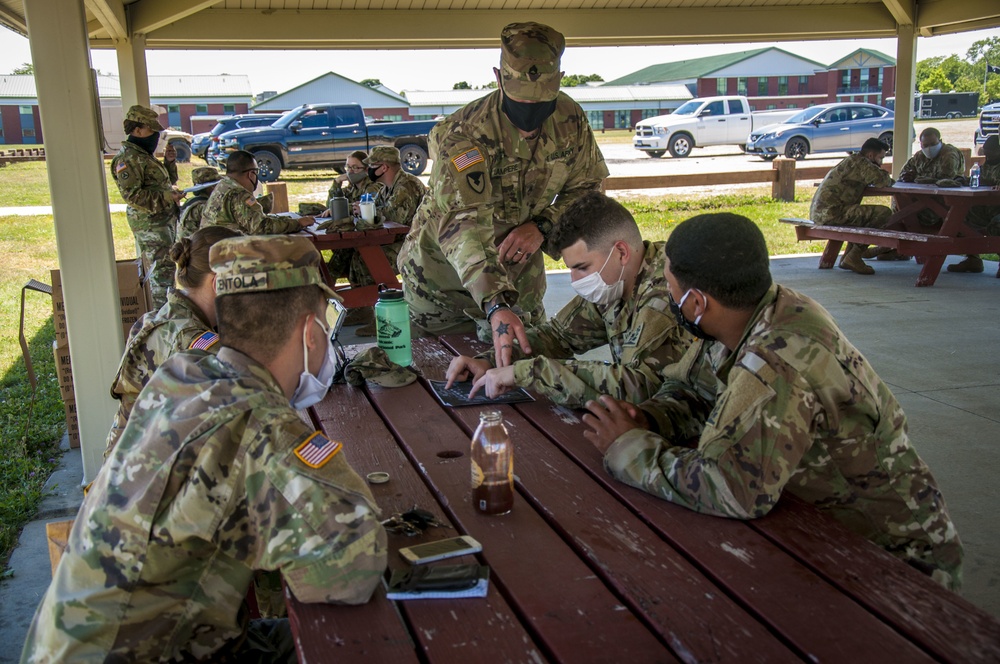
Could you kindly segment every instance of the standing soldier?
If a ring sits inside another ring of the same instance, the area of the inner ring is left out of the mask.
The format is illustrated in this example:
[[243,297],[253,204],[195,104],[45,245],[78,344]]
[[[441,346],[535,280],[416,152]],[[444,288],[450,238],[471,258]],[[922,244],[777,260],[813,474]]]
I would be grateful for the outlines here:
[[189,191],[195,195],[181,206],[176,235],[177,240],[189,237],[200,227],[204,208],[216,184],[221,179],[218,171],[212,167],[199,167],[192,170],[192,181],[194,186]]
[[178,203],[182,195],[174,186],[178,179],[175,149],[167,144],[162,163],[153,156],[163,127],[159,124],[157,112],[140,105],[134,105],[127,111],[123,124],[127,138],[111,163],[111,172],[122,196],[127,204],[127,219],[136,241],[137,250],[147,269],[154,310],[165,304],[167,291],[172,286],[174,267],[168,256],[168,252],[174,241],[179,212]]
[[531,352],[524,333],[525,324],[539,324],[545,320],[543,300],[546,287],[542,250],[551,251],[546,241],[565,209],[581,195],[599,188],[608,171],[581,106],[559,90],[561,78],[560,59],[566,45],[562,33],[539,23],[510,23],[501,32],[501,69],[494,69],[499,89],[461,109],[437,125],[430,134],[430,152],[434,160],[429,190],[413,220],[413,228],[404,242],[398,263],[414,326],[432,335],[478,330],[484,338],[492,338],[498,367],[510,365],[513,340],[517,338],[525,352]]

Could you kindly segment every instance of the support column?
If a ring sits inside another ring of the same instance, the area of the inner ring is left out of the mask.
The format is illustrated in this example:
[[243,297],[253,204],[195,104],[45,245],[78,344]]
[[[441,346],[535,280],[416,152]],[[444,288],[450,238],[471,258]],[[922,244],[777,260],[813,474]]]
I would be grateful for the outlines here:
[[913,97],[915,86],[915,72],[917,49],[917,33],[914,24],[897,25],[897,44],[894,121],[894,138],[892,166],[893,177],[898,178],[903,166],[912,153],[913,118]]
[[123,111],[136,104],[150,107],[150,101],[145,50],[145,35],[131,34],[128,39],[116,43],[115,47],[118,63],[122,105]]
[[66,314],[81,440],[85,481],[93,479],[100,467],[109,426],[116,408],[108,392],[108,378],[113,376],[123,351],[115,257],[107,191],[94,85],[92,80],[84,0],[23,0],[46,150],[46,159]]

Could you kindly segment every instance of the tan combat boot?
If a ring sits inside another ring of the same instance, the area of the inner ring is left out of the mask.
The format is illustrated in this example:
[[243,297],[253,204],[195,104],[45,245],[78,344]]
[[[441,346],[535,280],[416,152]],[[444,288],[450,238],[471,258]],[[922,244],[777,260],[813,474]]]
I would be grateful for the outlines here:
[[968,255],[964,260],[956,264],[952,264],[947,267],[947,272],[962,273],[982,273],[984,270],[984,265],[982,259],[977,255]]
[[864,263],[862,256],[865,250],[865,246],[851,243],[848,247],[843,256],[839,264],[839,268],[850,270],[856,273],[864,275],[871,275],[876,272],[872,267]]

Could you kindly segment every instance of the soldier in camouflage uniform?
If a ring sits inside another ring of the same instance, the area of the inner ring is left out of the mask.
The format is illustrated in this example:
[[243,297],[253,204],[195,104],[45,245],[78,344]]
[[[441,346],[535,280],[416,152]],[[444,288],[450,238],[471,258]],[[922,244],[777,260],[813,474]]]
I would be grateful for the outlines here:
[[176,283],[180,286],[168,292],[166,304],[157,311],[147,313],[133,325],[119,368],[111,387],[111,396],[120,403],[108,437],[104,457],[108,457],[124,430],[139,394],[157,368],[171,356],[181,351],[192,349],[215,353],[218,348],[218,336],[215,331],[216,324],[214,279],[209,264],[209,250],[212,245],[223,239],[238,236],[237,232],[221,227],[198,229],[189,239],[182,238],[172,246],[170,256],[176,267]]
[[[809,216],[814,223],[869,228],[885,228],[892,213],[889,207],[882,205],[861,205],[865,189],[870,186],[884,187],[893,185],[893,180],[881,166],[889,146],[876,138],[870,138],[864,143],[860,152],[849,156],[832,169],[821,182],[812,200]],[[839,266],[861,274],[874,274],[874,269],[864,263],[862,257],[867,245],[849,243]]]
[[202,227],[220,225],[246,235],[266,235],[292,233],[312,224],[315,219],[310,216],[303,216],[296,219],[264,212],[260,202],[254,197],[253,193],[259,182],[257,175],[257,163],[253,155],[245,151],[236,151],[231,154],[226,162],[226,175],[216,186],[205,207],[202,217]]
[[501,69],[494,69],[500,89],[452,114],[432,129],[429,142],[433,165],[429,191],[418,210],[399,257],[399,267],[414,326],[433,335],[478,330],[484,338],[493,340],[499,366],[509,365],[513,338],[524,344],[524,324],[538,324],[545,320],[543,297],[546,287],[543,258],[539,250],[566,208],[582,194],[599,188],[608,171],[582,108],[559,90],[564,37],[552,28],[535,23],[513,23],[501,31]]
[[363,603],[378,585],[386,564],[386,539],[370,489],[348,464],[343,443],[331,441],[307,426],[296,410],[324,396],[312,383],[328,386],[335,369],[326,314],[329,291],[319,276],[319,254],[305,237],[239,237],[218,242],[209,254],[216,281],[221,347],[217,355],[183,352],[168,359],[148,382],[123,434],[83,502],[52,583],[33,620],[22,655],[22,662],[63,661],[297,661],[287,620],[248,620],[245,598],[255,570],[279,570],[291,592],[302,602]]
[[163,162],[153,156],[162,128],[155,110],[135,104],[127,111],[123,124],[127,138],[111,162],[111,173],[127,206],[127,219],[136,241],[137,250],[149,272],[148,276],[154,308],[160,308],[166,301],[167,290],[172,286],[174,267],[167,256],[174,241],[178,214],[178,203],[182,195],[174,186],[178,179],[175,149],[168,144],[165,149]]
[[765,516],[786,491],[812,504],[947,587],[957,589],[961,582],[962,546],[935,480],[910,443],[903,409],[860,352],[847,341],[830,316],[817,302],[771,281],[764,238],[752,221],[734,214],[701,215],[680,224],[666,241],[667,277],[677,320],[700,338],[678,364],[666,368],[659,393],[639,408],[605,397],[588,405],[586,437],[605,453],[605,467],[614,478],[688,508],[708,514],[743,519]]
[[[525,331],[534,355],[528,357],[515,348],[513,365],[490,370],[492,351],[475,358],[456,357],[447,370],[448,381],[466,380],[470,373],[475,381],[472,394],[482,389],[492,398],[514,387],[531,388],[564,406],[579,407],[603,393],[638,404],[658,391],[662,369],[678,361],[690,345],[693,338],[678,326],[669,310],[667,284],[664,274],[664,242],[643,242],[638,228],[629,211],[616,201],[597,192],[590,192],[568,207],[549,240],[554,250],[559,251],[569,268],[577,294],[553,319]],[[610,347],[612,362],[572,359],[577,355],[605,345]]]
[[192,170],[193,189],[197,189],[192,198],[184,202],[180,209],[180,215],[177,227],[176,236],[177,240],[191,236],[201,225],[202,215],[205,206],[216,184],[221,177],[216,169],[212,167],[200,167]]
[[[1000,188],[1000,138],[995,134],[988,137],[983,146],[984,162],[981,168],[980,179],[980,186],[990,186],[994,188]],[[985,235],[992,236],[1000,236],[1000,206],[976,206],[970,209],[965,220],[967,224]],[[962,262],[948,266],[948,272],[982,273],[984,269],[982,259],[977,255],[968,255]],[[1000,268],[995,276],[1000,279]]]
[[[345,196],[350,204],[356,203],[364,193],[370,193],[375,196],[381,187],[368,178],[367,169],[364,160],[368,158],[368,153],[358,150],[350,154],[345,161],[345,172],[337,176],[332,183],[328,193],[327,201],[336,196]],[[326,212],[319,216],[323,217],[330,217],[330,211],[328,207]]]

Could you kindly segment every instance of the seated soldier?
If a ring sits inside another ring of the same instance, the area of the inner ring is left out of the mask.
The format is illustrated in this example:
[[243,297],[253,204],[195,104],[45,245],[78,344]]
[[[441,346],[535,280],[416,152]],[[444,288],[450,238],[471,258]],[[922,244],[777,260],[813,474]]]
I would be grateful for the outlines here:
[[[363,193],[370,193],[375,196],[381,187],[369,179],[366,166],[363,162],[369,155],[362,150],[358,150],[351,153],[345,161],[345,172],[335,178],[329,189],[327,203],[336,196],[342,196],[348,199],[349,209],[352,204],[357,202]],[[324,218],[331,218],[331,211],[329,207],[317,216]]]
[[[820,184],[811,202],[810,217],[813,222],[820,225],[826,224],[870,228],[885,228],[892,213],[889,207],[882,205],[861,205],[865,189],[870,186],[892,186],[893,180],[881,166],[889,146],[875,138],[868,138],[863,145],[860,152],[849,156],[843,160],[828,173]],[[862,257],[867,245],[849,243],[838,266],[862,274],[874,274],[874,269],[864,263]]]
[[83,502],[53,580],[34,617],[21,661],[170,661],[295,662],[295,650],[287,620],[249,620],[245,600],[255,570],[280,571],[289,590],[302,602],[364,603],[379,584],[386,565],[386,538],[369,488],[348,465],[342,445],[309,428],[297,412],[324,397],[336,368],[327,320],[329,290],[320,278],[320,255],[305,237],[237,237],[216,243],[209,254],[216,281],[220,346],[217,355],[181,352],[162,364],[143,390],[125,430]]
[[192,170],[193,192],[194,196],[183,203],[180,208],[180,215],[177,226],[176,236],[177,240],[191,236],[201,225],[203,209],[221,176],[214,167],[200,167]]
[[[652,396],[660,386],[660,370],[680,359],[693,339],[677,325],[669,310],[667,285],[664,273],[664,242],[644,242],[632,215],[617,201],[597,192],[588,192],[566,209],[549,242],[570,268],[572,285],[577,294],[553,319],[525,330],[533,354],[528,358],[516,347],[513,364],[502,368],[491,368],[495,355],[491,349],[477,358],[455,357],[446,373],[449,383],[474,377],[473,395],[482,388],[490,398],[517,386],[531,388],[564,405],[578,407],[606,392],[636,404]],[[575,360],[573,356],[609,344],[613,362]]]
[[215,278],[209,266],[209,250],[217,241],[238,236],[236,232],[220,226],[196,230],[191,237],[179,240],[171,247],[170,256],[175,266],[175,287],[168,292],[167,303],[157,311],[147,313],[132,327],[119,368],[111,387],[111,396],[120,403],[107,440],[104,456],[108,457],[125,427],[139,394],[157,368],[171,356],[181,351],[192,349],[215,353],[217,349],[215,298]]
[[949,588],[957,589],[961,581],[962,546],[935,480],[910,443],[904,411],[863,355],[846,340],[828,312],[810,298],[772,282],[765,239],[751,220],[731,213],[698,215],[675,228],[666,242],[666,272],[674,315],[698,339],[679,363],[665,368],[660,392],[639,407],[604,396],[588,405],[586,437],[604,454],[604,466],[614,478],[694,511],[749,520],[766,515],[786,491],[818,507],[868,539]]
[[221,225],[246,235],[264,235],[294,233],[313,223],[315,218],[308,216],[303,216],[297,219],[265,213],[260,203],[253,194],[259,184],[257,162],[251,153],[240,150],[230,154],[226,162],[226,175],[219,181],[206,204],[202,217],[202,227]]
[[[996,133],[987,138],[983,146],[984,162],[981,169],[980,180],[980,186],[989,187],[1000,190],[1000,139]],[[1000,206],[976,206],[970,209],[965,222],[985,235],[992,236],[1000,236]],[[951,272],[968,273],[981,273],[985,269],[982,260],[978,255],[968,255],[963,261],[948,266],[947,270]],[[995,276],[1000,279],[1000,268]]]

